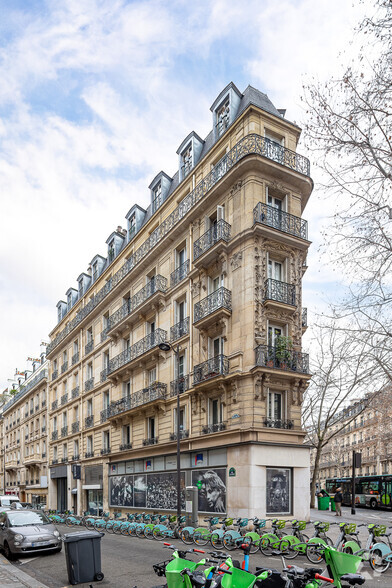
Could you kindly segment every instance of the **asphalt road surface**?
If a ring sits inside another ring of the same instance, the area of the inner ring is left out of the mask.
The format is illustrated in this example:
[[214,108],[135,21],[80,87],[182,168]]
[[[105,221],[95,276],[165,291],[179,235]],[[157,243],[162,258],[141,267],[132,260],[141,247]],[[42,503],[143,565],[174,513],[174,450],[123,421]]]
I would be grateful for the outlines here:
[[[149,588],[165,583],[153,572],[152,564],[171,558],[171,551],[163,548],[163,544],[154,540],[148,540],[116,535],[105,534],[101,541],[102,571],[106,578],[101,582],[95,582],[77,585],[83,588],[94,586],[124,588]],[[25,572],[45,584],[50,588],[61,588],[69,585],[65,558],[64,547],[62,552],[54,555],[45,554],[41,556],[21,558],[15,562]],[[331,522],[339,522],[345,520],[352,522],[372,522],[392,525],[392,514],[379,511],[357,510],[357,515],[350,515],[350,509],[344,508],[342,518],[335,517],[334,513],[311,511],[312,520],[327,520]],[[390,570],[383,574],[375,576],[367,563],[361,571],[366,578],[366,588],[380,587],[391,588],[392,584],[392,571]],[[282,564],[278,556],[268,558],[259,553],[251,556],[251,570],[258,565],[281,569]],[[306,558],[300,556],[289,562],[304,567],[311,565]],[[64,534],[78,531],[60,524],[59,529]],[[338,532],[337,526],[333,526],[329,534],[334,540]],[[361,537],[364,545],[367,535],[367,529],[361,528]],[[184,544],[177,540],[172,542],[183,550]],[[240,555],[232,551],[233,558],[241,559]],[[196,560],[202,556],[190,557]],[[313,527],[309,526],[310,535]]]

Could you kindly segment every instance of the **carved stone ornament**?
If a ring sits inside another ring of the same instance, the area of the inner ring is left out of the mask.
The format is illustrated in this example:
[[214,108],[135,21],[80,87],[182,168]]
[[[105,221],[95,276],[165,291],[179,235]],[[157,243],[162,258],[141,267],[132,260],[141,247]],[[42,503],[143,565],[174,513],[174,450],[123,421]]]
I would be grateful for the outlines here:
[[227,385],[223,382],[222,381],[219,385],[219,390],[221,390],[222,394],[221,398],[221,402],[225,407],[228,403],[228,398]]
[[269,375],[265,374],[262,376],[257,377],[257,378],[255,382],[255,399],[265,400],[267,396],[268,392],[268,388],[270,383],[270,379]]
[[231,397],[232,403],[236,403],[238,400],[238,383],[235,379],[234,381],[232,381],[230,385],[231,387]]
[[199,296],[201,287],[201,283],[199,280],[198,282],[194,282],[191,287],[191,291],[192,297],[196,297]]
[[232,271],[234,271],[242,266],[242,252],[240,251],[235,253],[234,253],[230,260],[230,263]]
[[243,181],[242,180],[238,180],[232,187],[230,190],[230,196],[233,196],[236,192],[240,190],[243,183]]

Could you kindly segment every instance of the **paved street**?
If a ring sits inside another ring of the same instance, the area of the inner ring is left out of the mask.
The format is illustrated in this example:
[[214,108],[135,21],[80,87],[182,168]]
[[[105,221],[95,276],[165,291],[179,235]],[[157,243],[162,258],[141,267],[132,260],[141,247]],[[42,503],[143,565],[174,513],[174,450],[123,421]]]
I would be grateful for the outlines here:
[[[106,578],[100,583],[94,582],[92,586],[112,586],[118,588],[129,588],[135,586],[139,588],[149,588],[162,583],[152,570],[152,564],[170,558],[170,551],[163,548],[162,543],[129,537],[106,534],[102,539],[102,570]],[[18,560],[15,564],[25,572],[51,588],[61,588],[69,585],[64,554],[64,549],[62,553]],[[388,524],[392,517],[391,513],[366,510],[357,510],[356,516],[350,515],[350,509],[344,508],[342,519],[359,522],[372,522]],[[392,583],[392,572],[375,577],[367,564],[362,572],[367,578],[366,586],[391,588]],[[281,561],[275,557],[267,558],[257,553],[251,560],[251,567],[258,565],[281,568]],[[333,513],[314,510],[311,515],[313,520],[319,519],[334,522],[338,520]],[[295,561],[296,565],[306,566],[310,563],[304,557],[298,557]],[[337,536],[337,527],[332,526],[330,534],[333,539]],[[64,526],[58,526],[63,534],[73,531]],[[361,529],[361,538],[366,540],[367,533],[365,529]],[[89,588],[91,583],[78,585],[84,588]],[[175,545],[184,546],[180,541],[175,541]]]

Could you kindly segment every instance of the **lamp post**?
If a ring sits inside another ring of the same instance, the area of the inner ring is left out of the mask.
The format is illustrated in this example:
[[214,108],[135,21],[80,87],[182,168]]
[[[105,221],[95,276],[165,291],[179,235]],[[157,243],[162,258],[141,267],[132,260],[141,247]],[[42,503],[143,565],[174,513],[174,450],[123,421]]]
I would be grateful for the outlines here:
[[159,348],[164,351],[172,350],[176,358],[176,374],[177,410],[176,429],[177,427],[177,521],[178,523],[181,516],[181,464],[180,441],[180,399],[179,376],[179,345],[175,346],[175,347],[169,343],[166,342],[159,344]]

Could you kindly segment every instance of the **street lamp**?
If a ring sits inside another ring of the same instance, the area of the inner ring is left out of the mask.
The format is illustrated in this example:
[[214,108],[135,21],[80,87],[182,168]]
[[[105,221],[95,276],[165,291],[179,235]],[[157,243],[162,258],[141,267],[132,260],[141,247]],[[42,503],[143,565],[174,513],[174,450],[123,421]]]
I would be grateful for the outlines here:
[[181,465],[180,442],[180,389],[178,379],[179,381],[179,344],[175,347],[169,343],[165,342],[158,345],[162,351],[168,351],[171,349],[175,355],[176,359],[176,370],[177,380],[176,384],[177,398],[177,443],[177,521],[178,523],[181,516]]

